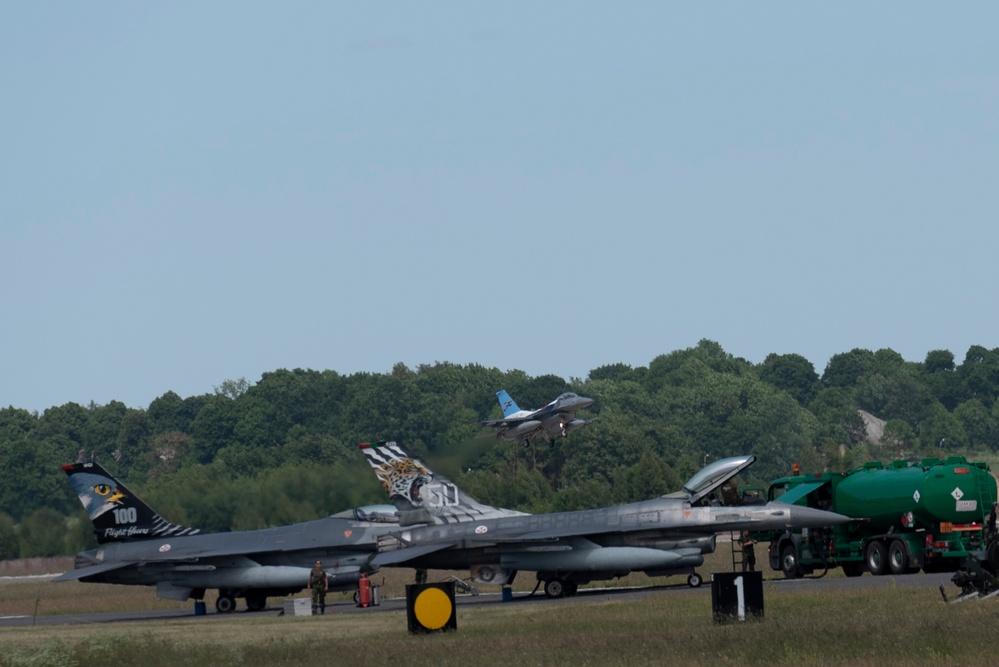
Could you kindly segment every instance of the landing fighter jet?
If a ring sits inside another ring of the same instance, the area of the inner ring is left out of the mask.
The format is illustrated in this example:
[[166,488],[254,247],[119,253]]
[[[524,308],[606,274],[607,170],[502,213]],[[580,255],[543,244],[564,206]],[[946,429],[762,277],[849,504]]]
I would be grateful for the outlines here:
[[237,597],[245,597],[249,611],[265,609],[267,597],[293,594],[307,587],[310,570],[316,560],[321,560],[329,578],[329,591],[354,589],[361,574],[378,570],[370,564],[377,536],[398,530],[396,509],[388,504],[351,509],[323,519],[267,529],[208,534],[166,521],[97,463],[80,463],[62,466],[94,525],[100,548],[77,554],[74,568],[53,580],[156,586],[158,597],[177,600],[203,599],[206,589],[217,588],[219,592],[216,608],[221,614],[235,611]]
[[481,583],[508,584],[519,570],[535,570],[548,598],[574,594],[579,584],[623,576],[634,570],[657,576],[687,573],[689,586],[700,586],[702,579],[694,569],[703,563],[703,554],[714,552],[716,533],[745,530],[758,531],[796,527],[815,527],[846,523],[850,518],[839,514],[781,503],[723,506],[721,487],[755,461],[754,455],[728,458],[711,463],[687,481],[682,490],[656,499],[599,509],[533,515],[517,513],[479,503],[392,441],[384,444],[359,446],[401,514],[398,531],[378,537],[378,553],[372,561],[375,566],[406,566],[425,569],[471,569],[472,578]]
[[575,412],[593,405],[593,400],[570,392],[563,393],[547,405],[537,410],[521,410],[504,389],[496,393],[503,412],[503,418],[496,420],[478,420],[480,425],[493,428],[497,437],[527,445],[536,435],[541,434],[550,444],[554,445],[556,436],[564,436],[594,421],[594,419],[584,420],[575,418]]

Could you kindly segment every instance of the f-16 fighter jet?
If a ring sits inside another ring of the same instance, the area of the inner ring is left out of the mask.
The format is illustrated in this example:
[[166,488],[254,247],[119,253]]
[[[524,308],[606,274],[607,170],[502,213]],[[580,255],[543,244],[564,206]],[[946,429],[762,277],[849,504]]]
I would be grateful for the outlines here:
[[53,580],[156,586],[158,597],[178,600],[203,599],[206,589],[218,589],[217,612],[226,613],[236,610],[236,597],[244,597],[249,611],[265,609],[267,597],[291,595],[307,587],[311,567],[318,559],[327,573],[330,591],[354,589],[361,574],[378,570],[371,564],[377,536],[398,531],[396,508],[384,504],[348,510],[327,518],[268,529],[208,534],[166,521],[97,463],[80,463],[62,466],[94,525],[100,548],[78,553],[74,568]]
[[755,456],[732,457],[713,462],[691,477],[680,491],[650,500],[598,509],[533,515],[516,513],[477,502],[440,474],[393,442],[381,444],[360,446],[401,516],[398,531],[378,538],[378,553],[371,562],[378,566],[405,566],[424,569],[471,569],[472,578],[481,583],[502,584],[510,583],[519,570],[535,571],[549,598],[575,594],[579,584],[623,576],[634,570],[657,576],[687,573],[689,586],[700,586],[702,579],[694,569],[704,563],[703,554],[714,552],[716,533],[827,526],[849,522],[851,518],[835,513],[781,503],[723,506],[721,487],[755,461]]
[[496,393],[503,412],[503,418],[495,420],[478,420],[480,425],[493,428],[497,437],[528,445],[538,434],[554,446],[556,436],[565,436],[595,420],[575,419],[575,412],[593,405],[593,400],[570,392],[563,393],[553,401],[538,410],[521,410],[504,389]]

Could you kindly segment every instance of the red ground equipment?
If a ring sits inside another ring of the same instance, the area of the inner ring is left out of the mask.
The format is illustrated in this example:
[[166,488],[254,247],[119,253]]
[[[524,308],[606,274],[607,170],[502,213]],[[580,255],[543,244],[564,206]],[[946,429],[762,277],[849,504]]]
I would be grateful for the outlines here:
[[362,573],[358,581],[358,606],[368,608],[371,604],[371,590],[370,581],[367,574]]

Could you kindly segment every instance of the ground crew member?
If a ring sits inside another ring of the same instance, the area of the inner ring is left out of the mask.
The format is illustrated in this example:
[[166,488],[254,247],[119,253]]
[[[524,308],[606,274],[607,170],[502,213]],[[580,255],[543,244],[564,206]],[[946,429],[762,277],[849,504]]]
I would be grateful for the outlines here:
[[755,565],[756,563],[754,547],[757,541],[751,538],[748,530],[743,531],[742,537],[739,543],[742,549],[743,558],[742,559],[742,571],[755,571]]
[[325,598],[328,587],[328,578],[322,567],[321,561],[317,560],[314,567],[310,572],[308,585],[312,593],[312,612],[314,616],[318,610],[320,614],[325,614]]

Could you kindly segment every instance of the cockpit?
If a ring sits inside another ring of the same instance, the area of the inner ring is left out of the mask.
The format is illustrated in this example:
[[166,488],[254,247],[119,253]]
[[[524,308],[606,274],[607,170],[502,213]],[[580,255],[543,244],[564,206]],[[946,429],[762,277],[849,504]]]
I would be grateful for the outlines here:
[[331,515],[331,517],[360,521],[376,523],[399,523],[398,511],[394,505],[388,504],[376,504],[352,508]]
[[738,490],[732,481],[735,476],[748,467],[756,460],[754,455],[732,457],[718,460],[706,466],[692,476],[684,485],[682,491],[666,495],[670,498],[685,498],[692,504],[736,505],[740,503],[738,499]]

